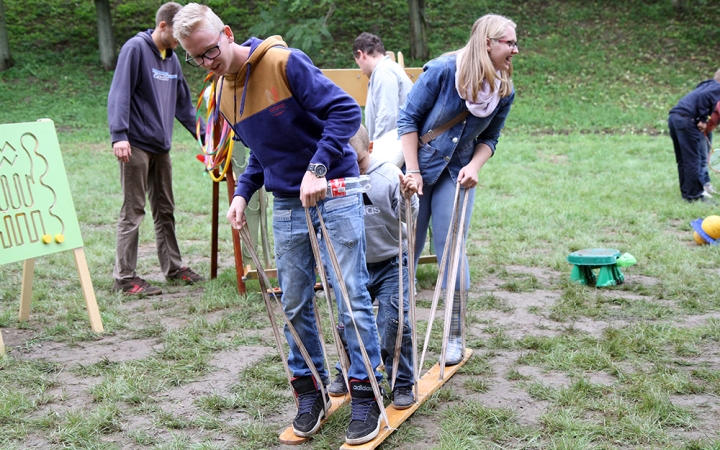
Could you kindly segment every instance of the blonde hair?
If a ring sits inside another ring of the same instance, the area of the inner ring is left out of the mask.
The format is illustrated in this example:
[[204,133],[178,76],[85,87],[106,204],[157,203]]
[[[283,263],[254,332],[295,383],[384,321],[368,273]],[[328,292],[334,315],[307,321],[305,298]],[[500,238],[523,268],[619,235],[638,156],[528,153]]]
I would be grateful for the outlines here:
[[218,32],[222,31],[225,25],[222,21],[208,6],[195,3],[190,3],[180,9],[173,19],[173,34],[174,38],[180,40],[188,37],[194,30],[213,30]]
[[[459,88],[469,93],[471,98],[476,98],[482,87],[483,81],[488,81],[490,92],[494,92],[497,74],[487,50],[487,39],[501,39],[509,25],[516,29],[516,24],[511,20],[503,16],[494,14],[488,14],[479,18],[473,25],[469,41],[464,48],[452,53],[464,52],[458,70]],[[500,82],[499,93],[500,97],[506,97],[512,94],[512,63],[509,69],[500,71]]]
[[370,141],[368,132],[365,126],[361,124],[360,127],[354,136],[350,138],[349,143],[353,148],[358,155],[358,156],[365,153],[369,151]]

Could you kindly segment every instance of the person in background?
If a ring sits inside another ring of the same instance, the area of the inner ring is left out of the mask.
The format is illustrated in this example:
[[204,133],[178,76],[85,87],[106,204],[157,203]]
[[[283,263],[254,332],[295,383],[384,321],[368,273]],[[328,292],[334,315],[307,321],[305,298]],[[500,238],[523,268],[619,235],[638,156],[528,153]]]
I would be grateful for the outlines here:
[[[400,111],[398,125],[407,172],[416,180],[420,201],[417,225],[415,253],[416,263],[424,247],[428,228],[431,219],[435,249],[442,252],[451,223],[454,195],[458,182],[469,197],[466,221],[463,225],[466,238],[472,212],[479,171],[495,152],[497,142],[515,96],[512,81],[512,59],[519,52],[514,21],[499,15],[489,14],[480,18],[474,23],[468,43],[461,49],[444,55],[427,63]],[[454,297],[450,333],[446,356],[446,365],[458,364],[463,359],[462,330],[465,322],[462,311],[460,274],[464,272],[464,289],[469,289],[470,283],[467,259],[464,251],[460,263],[466,268],[453,280],[442,279],[443,289],[454,289]],[[430,133],[429,141],[422,143],[420,136],[460,118],[462,113],[468,115],[440,135]]]
[[[381,382],[378,335],[367,285],[368,279],[365,257],[366,244],[364,231],[362,195],[356,154],[348,143],[361,124],[361,111],[356,101],[324,75],[302,51],[290,48],[277,36],[238,43],[231,29],[207,6],[189,2],[175,17],[174,32],[187,52],[186,61],[192,65],[209,70],[220,78],[220,110],[240,140],[251,150],[246,170],[240,177],[227,216],[233,228],[241,228],[246,223],[245,212],[249,198],[262,186],[274,194],[273,227],[276,262],[284,309],[309,354],[311,362],[306,362],[288,328],[284,331],[290,347],[288,365],[293,377],[291,383],[299,405],[292,432],[303,437],[317,433],[330,406],[329,396],[323,394],[321,386],[329,381],[313,311],[316,265],[332,266],[326,245],[321,246],[321,261],[315,261],[309,233],[318,233],[322,215],[332,243],[348,293],[347,300],[337,295],[338,321],[345,327],[350,367],[351,419],[346,432],[346,443],[357,445],[372,440],[380,430],[380,411],[370,376]],[[367,373],[360,345],[365,347],[372,373]],[[332,286],[339,286],[337,274],[329,270]],[[314,377],[308,364],[313,365],[321,380]],[[311,230],[306,220],[306,209],[312,218]],[[328,195],[328,186],[333,186],[332,197]]]
[[[125,43],[121,49],[108,97],[108,120],[113,150],[119,164],[123,201],[118,221],[116,239],[116,260],[113,272],[114,280],[113,289],[128,295],[161,295],[162,290],[138,276],[136,272],[140,225],[145,215],[146,196],[150,199],[156,238],[156,248],[162,272],[167,280],[175,280],[190,284],[204,281],[203,277],[183,265],[176,236],[172,184],[172,166],[170,154],[175,117],[195,137],[196,112],[177,57],[173,50],[179,44],[173,36],[173,18],[182,5],[172,2],[163,4],[156,13],[155,28],[139,33]],[[203,122],[200,133],[205,132]]]
[[[707,138],[708,144],[707,148],[708,156],[708,162],[709,160],[709,156],[712,151],[712,133],[720,120],[720,101],[718,101],[707,122],[704,132]],[[706,164],[703,180],[704,190],[707,195],[717,194],[718,192],[711,183],[709,172],[709,168]],[[720,82],[720,68],[714,75],[713,79],[718,82]]]
[[353,54],[355,61],[362,71],[369,79],[365,110],[365,124],[371,141],[375,141],[390,131],[397,129],[397,118],[400,107],[404,105],[407,96],[412,86],[412,82],[400,65],[385,55],[386,51],[381,40],[378,36],[363,31],[355,40],[353,44]]
[[707,203],[716,204],[708,190],[714,191],[710,182],[707,170],[707,157],[708,141],[705,135],[708,120],[720,99],[720,82],[714,79],[702,81],[693,91],[683,97],[669,112],[668,123],[670,134],[675,152],[681,195],[684,200],[688,202],[700,201]]
[[[362,126],[350,140],[350,144],[356,152],[360,175],[368,175],[371,189],[363,194],[365,231],[367,244],[366,255],[367,267],[370,279],[367,287],[371,297],[378,300],[378,314],[376,320],[379,333],[381,354],[388,379],[392,379],[392,373],[398,329],[400,267],[402,267],[403,291],[402,298],[404,314],[401,347],[395,384],[392,394],[394,408],[407,410],[415,401],[412,391],[414,380],[412,344],[412,329],[409,320],[407,233],[406,226],[402,225],[402,255],[399,254],[401,225],[400,220],[405,220],[406,197],[411,199],[411,210],[413,218],[417,217],[418,203],[415,180],[410,176],[405,176],[398,167],[391,162],[372,158],[372,148],[366,128]],[[338,374],[329,388],[330,395],[341,396],[348,390],[338,364]],[[339,334],[344,335],[342,327]]]

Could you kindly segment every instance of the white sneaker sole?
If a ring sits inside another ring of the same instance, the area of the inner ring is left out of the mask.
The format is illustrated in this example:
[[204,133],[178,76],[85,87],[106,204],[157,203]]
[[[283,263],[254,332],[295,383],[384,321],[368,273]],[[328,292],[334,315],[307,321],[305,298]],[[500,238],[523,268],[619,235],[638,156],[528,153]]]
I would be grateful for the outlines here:
[[331,402],[325,404],[325,408],[321,414],[318,421],[314,427],[310,431],[304,432],[296,429],[294,425],[292,426],[293,432],[296,436],[303,437],[309,437],[313,435],[318,431],[327,415],[327,411],[328,412],[331,405]]
[[381,420],[382,422],[381,416],[378,416],[378,422],[376,428],[372,432],[365,436],[352,439],[346,436],[345,442],[350,445],[356,445],[363,444],[372,440],[378,435],[380,428]]

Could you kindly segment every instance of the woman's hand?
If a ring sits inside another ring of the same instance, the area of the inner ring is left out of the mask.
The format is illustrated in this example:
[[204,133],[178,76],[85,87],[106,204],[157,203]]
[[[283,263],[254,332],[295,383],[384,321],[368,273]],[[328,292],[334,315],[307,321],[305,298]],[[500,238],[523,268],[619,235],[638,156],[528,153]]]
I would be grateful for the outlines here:
[[461,185],[463,187],[468,189],[477,187],[478,181],[478,172],[492,155],[492,149],[487,144],[481,143],[476,146],[472,160],[458,172],[458,181]]
[[463,187],[467,189],[475,188],[478,183],[478,179],[479,167],[476,167],[471,163],[461,169],[458,174],[458,181],[461,185]]
[[422,189],[423,185],[422,177],[419,171],[418,152],[418,143],[419,141],[417,132],[413,132],[402,135],[400,138],[403,154],[405,159],[406,173],[414,179],[417,186],[417,195],[423,195]]

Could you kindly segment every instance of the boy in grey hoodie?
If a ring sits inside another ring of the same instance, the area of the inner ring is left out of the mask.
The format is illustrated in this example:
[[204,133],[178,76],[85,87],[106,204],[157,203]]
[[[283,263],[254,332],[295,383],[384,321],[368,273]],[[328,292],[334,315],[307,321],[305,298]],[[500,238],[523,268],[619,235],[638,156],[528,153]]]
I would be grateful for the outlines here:
[[[397,166],[390,162],[371,158],[372,148],[366,128],[362,124],[350,143],[357,153],[360,174],[369,176],[371,189],[363,194],[366,247],[366,263],[369,274],[368,290],[372,298],[378,301],[377,325],[380,338],[381,355],[389,380],[391,380],[398,324],[399,292],[399,264],[402,264],[404,321],[400,357],[393,395],[393,406],[398,409],[408,409],[414,402],[412,387],[414,382],[411,334],[412,330],[408,318],[409,305],[408,292],[409,288],[406,227],[403,223],[402,259],[399,255],[400,218],[405,218],[405,197],[410,197],[413,218],[417,217],[418,207],[417,186],[412,176],[404,176]],[[329,388],[330,395],[345,395],[347,389],[338,363],[338,375]],[[344,334],[341,328],[340,335]]]

